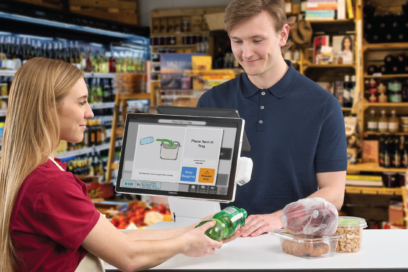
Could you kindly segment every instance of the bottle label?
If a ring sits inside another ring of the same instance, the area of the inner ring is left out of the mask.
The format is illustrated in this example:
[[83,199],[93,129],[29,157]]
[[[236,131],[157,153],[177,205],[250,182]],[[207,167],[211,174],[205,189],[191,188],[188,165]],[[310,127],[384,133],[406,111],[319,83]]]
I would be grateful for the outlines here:
[[385,154],[384,157],[384,167],[390,167],[390,158],[389,154]]
[[371,129],[377,129],[378,127],[378,122],[368,122],[368,128]]
[[11,70],[15,70],[15,65],[14,60],[8,60],[10,59],[6,60],[6,68]]
[[391,129],[398,129],[399,124],[394,122],[390,123],[392,122],[388,123],[388,128]]
[[389,96],[388,97],[390,102],[392,102],[397,103],[402,102],[402,95],[400,94],[389,94]]
[[346,98],[346,100],[350,99],[350,94],[349,90],[344,90],[343,95],[345,100]]
[[228,207],[224,209],[219,213],[221,213],[226,214],[231,220],[232,224],[233,223],[234,229],[235,231],[238,225],[238,221],[243,217],[243,214],[237,209],[233,207]]
[[388,123],[386,122],[379,122],[378,124],[378,128],[381,129],[387,129],[388,127]]

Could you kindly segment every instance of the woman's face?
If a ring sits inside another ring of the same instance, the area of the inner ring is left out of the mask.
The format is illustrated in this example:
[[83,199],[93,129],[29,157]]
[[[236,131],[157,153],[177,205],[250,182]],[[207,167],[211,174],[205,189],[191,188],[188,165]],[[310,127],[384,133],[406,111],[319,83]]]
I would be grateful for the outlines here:
[[350,50],[351,43],[350,39],[346,38],[344,41],[344,46],[345,50],[348,50],[346,51]]
[[57,107],[58,111],[59,122],[60,128],[60,140],[64,140],[68,142],[75,143],[81,142],[83,138],[87,120],[94,117],[93,113],[88,103],[87,104],[88,91],[83,78],[80,78],[68,93],[59,103]]

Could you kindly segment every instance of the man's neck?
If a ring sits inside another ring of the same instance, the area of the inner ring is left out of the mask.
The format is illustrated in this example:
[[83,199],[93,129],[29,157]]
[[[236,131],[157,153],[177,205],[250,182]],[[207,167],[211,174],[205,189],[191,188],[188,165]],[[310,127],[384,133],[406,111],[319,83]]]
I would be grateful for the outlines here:
[[253,76],[248,75],[249,80],[258,88],[261,89],[266,89],[271,87],[276,84],[279,80],[283,78],[289,68],[289,67],[286,63],[283,58],[278,58],[278,59],[274,65],[269,69],[263,73],[259,75]]

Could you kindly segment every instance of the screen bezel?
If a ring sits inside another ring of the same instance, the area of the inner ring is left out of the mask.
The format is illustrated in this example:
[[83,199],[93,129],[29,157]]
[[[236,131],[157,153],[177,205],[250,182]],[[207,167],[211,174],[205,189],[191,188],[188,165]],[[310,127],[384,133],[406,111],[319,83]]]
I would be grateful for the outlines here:
[[[122,193],[144,195],[148,195],[168,197],[175,197],[222,202],[230,202],[234,201],[235,195],[235,177],[238,159],[238,157],[241,151],[241,147],[243,131],[243,119],[239,118],[208,117],[187,116],[175,115],[152,114],[138,113],[129,113],[126,117],[123,138],[122,147],[119,165],[118,174],[115,190],[118,193]],[[131,120],[144,119],[142,118],[157,119],[173,119],[191,121],[199,121],[225,123],[232,123],[236,125],[237,129],[234,146],[230,177],[228,183],[228,190],[227,195],[204,194],[185,192],[178,192],[154,190],[121,187],[121,179],[123,170],[124,156],[124,151],[126,150],[128,125]]]

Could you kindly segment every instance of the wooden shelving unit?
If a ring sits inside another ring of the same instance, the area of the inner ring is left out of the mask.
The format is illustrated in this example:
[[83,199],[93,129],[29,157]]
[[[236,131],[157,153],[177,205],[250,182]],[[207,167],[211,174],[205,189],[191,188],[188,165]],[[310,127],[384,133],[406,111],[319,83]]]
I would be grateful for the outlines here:
[[349,164],[347,170],[348,173],[365,172],[386,172],[401,173],[405,173],[407,169],[403,168],[388,168],[380,167],[378,163],[361,163],[359,164]]
[[363,51],[374,50],[378,51],[381,50],[385,50],[402,49],[407,49],[408,47],[408,43],[380,43],[372,44],[364,43],[363,46]]
[[307,70],[307,68],[355,68],[355,65],[353,64],[311,64],[305,63],[303,64]]
[[408,74],[385,74],[380,76],[374,75],[364,75],[364,78],[374,78],[379,79],[384,78],[384,79],[401,78],[408,78]]
[[354,19],[346,19],[342,20],[306,20],[312,24],[345,24],[354,23]]
[[350,186],[346,186],[345,191],[346,193],[355,194],[359,194],[378,195],[395,195],[397,196],[402,195],[402,189],[400,188],[395,188],[375,187],[366,187]]

